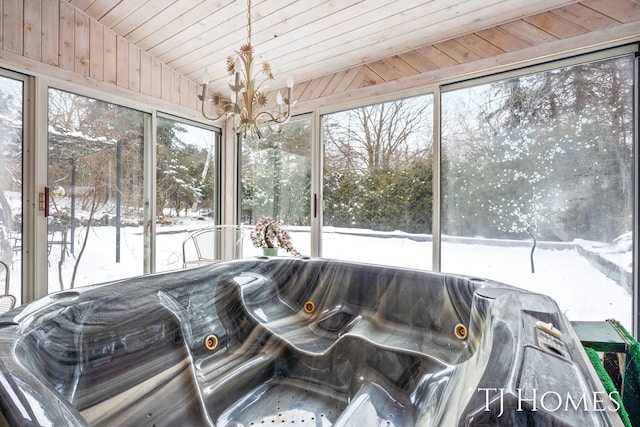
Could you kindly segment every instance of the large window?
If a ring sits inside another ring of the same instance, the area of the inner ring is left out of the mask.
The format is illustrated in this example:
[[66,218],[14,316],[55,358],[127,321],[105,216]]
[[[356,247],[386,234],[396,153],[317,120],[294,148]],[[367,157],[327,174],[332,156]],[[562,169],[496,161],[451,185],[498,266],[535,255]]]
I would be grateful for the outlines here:
[[[253,246],[249,238],[250,232],[263,215],[282,221],[290,232],[293,247],[305,256],[310,254],[311,178],[311,120],[309,116],[294,118],[282,128],[279,134],[265,127],[263,140],[250,133],[241,142],[241,222],[247,229],[243,251],[244,256],[262,255],[261,250]],[[286,255],[282,250],[279,255]]]
[[5,294],[8,277],[10,281],[8,291],[19,300],[21,295],[22,235],[22,222],[23,204],[22,199],[23,181],[22,172],[23,150],[23,82],[5,77],[0,77],[0,227],[0,258],[3,263],[0,267],[0,294]]
[[213,129],[166,117],[159,117],[157,128],[156,162],[157,166],[156,179],[156,271],[161,271],[182,268],[184,263],[182,247],[186,236],[196,230],[209,227],[219,222],[216,202],[219,198],[217,188],[217,152],[219,132]]
[[572,320],[617,318],[631,328],[633,197],[633,57],[627,56],[613,59],[561,68],[442,93],[442,271],[482,276],[550,295]]
[[323,178],[323,194],[324,204],[323,217],[322,254],[326,257],[430,269],[432,260],[431,241],[432,211],[432,136],[433,98],[431,94],[419,97],[372,105],[323,116],[322,123],[324,155]]
[[143,160],[144,114],[126,107],[50,88],[48,102],[48,186],[50,190],[48,225],[48,284],[50,292],[103,281],[143,274]]

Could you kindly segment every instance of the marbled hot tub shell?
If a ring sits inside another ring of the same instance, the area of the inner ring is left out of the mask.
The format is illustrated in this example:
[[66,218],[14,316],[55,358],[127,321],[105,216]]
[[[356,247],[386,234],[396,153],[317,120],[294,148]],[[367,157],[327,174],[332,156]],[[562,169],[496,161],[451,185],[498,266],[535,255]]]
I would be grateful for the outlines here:
[[586,362],[574,333],[551,298],[489,281],[452,275],[319,259],[276,258],[243,260],[119,281],[50,295],[0,317],[0,421],[10,425],[183,426],[349,425],[354,426],[557,425],[596,426],[619,425],[620,420]]

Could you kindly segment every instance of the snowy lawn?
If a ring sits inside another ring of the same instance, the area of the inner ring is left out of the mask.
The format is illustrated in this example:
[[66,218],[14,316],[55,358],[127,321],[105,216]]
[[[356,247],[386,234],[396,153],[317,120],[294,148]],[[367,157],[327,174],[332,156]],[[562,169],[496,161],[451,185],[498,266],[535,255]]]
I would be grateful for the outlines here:
[[[631,328],[632,297],[625,289],[596,269],[574,249],[537,249],[534,256],[536,272],[530,273],[529,247],[505,247],[482,244],[451,243],[445,240],[442,245],[442,271],[491,279],[551,296],[570,320],[603,320],[614,317],[627,328]],[[324,257],[431,270],[432,254],[430,241],[417,242],[403,237],[379,237],[375,235],[352,235],[326,231],[322,237]],[[92,227],[90,239],[76,274],[76,287],[143,274],[143,239],[141,227],[122,227],[120,263],[115,263],[115,227]],[[201,222],[163,227],[157,226],[157,272],[182,268],[182,243],[187,231],[206,225]],[[59,245],[52,245],[49,261],[49,292],[59,291],[58,273]],[[310,248],[310,234],[290,229],[295,247],[305,253],[304,248]],[[261,255],[261,251],[251,246],[248,230],[244,239],[243,256],[248,257]],[[13,265],[11,294],[18,295],[20,261]],[[66,289],[73,270],[73,260],[67,260],[62,268]],[[76,244],[76,257],[80,249]]]

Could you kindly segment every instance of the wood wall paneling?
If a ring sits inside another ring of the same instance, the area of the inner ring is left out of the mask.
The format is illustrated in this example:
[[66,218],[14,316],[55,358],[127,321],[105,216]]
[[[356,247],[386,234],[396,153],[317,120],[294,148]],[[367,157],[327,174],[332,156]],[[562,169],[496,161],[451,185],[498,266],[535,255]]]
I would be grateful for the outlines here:
[[160,99],[162,98],[162,63],[157,59],[152,57],[151,68],[151,96]]
[[140,92],[145,95],[151,95],[151,84],[152,82],[151,77],[152,59],[150,55],[145,52],[141,52],[140,65]]
[[38,61],[42,61],[42,25],[41,4],[42,0],[24,0],[24,56]]
[[171,73],[171,96],[170,101],[175,104],[180,104],[180,74],[175,71],[172,68]]
[[189,106],[189,98],[188,100],[189,92],[189,85],[190,81],[184,76],[176,72],[179,78],[179,87],[180,105],[187,107]]
[[23,53],[23,30],[24,26],[23,15],[23,0],[4,0],[3,9],[3,49],[10,52],[22,55]]
[[198,107],[197,99],[198,91],[198,85],[194,82],[188,80],[188,85],[187,92],[188,90],[187,99],[187,103],[188,101],[187,107],[191,109],[197,109]]
[[58,66],[59,46],[59,2],[55,1],[43,0],[41,6],[41,12],[42,32],[41,36],[42,58],[43,63],[54,66]]
[[75,13],[75,37],[74,35],[75,72],[83,76],[89,76],[90,52],[90,36],[89,17],[81,12],[76,10]]
[[118,35],[116,41],[116,65],[117,69],[116,74],[116,84],[121,87],[128,88],[129,86],[129,45],[127,41],[122,37]]
[[97,80],[104,81],[104,76],[105,63],[104,58],[105,54],[104,31],[104,27],[92,19],[89,24],[90,26],[89,55],[89,68],[91,77]]
[[140,49],[136,46],[127,42],[128,46],[129,60],[128,62],[129,76],[128,88],[135,92],[140,92],[140,84],[141,62],[141,53]]
[[103,45],[104,49],[103,56],[103,76],[104,82],[114,85],[117,85],[117,75],[118,71],[117,62],[118,62],[117,49],[118,44],[117,39],[118,38],[116,34],[110,30],[105,28],[103,34]]
[[73,71],[75,62],[74,50],[75,44],[75,26],[74,22],[75,18],[75,10],[73,6],[63,1],[59,1],[59,30],[58,41],[59,59],[58,66],[63,69]]
[[[0,0],[0,49],[36,62],[35,69],[47,74],[56,75],[56,68],[74,73],[80,82],[90,78],[100,83],[117,86],[135,93],[170,102],[180,109],[192,110],[195,117],[198,106],[197,95],[198,88],[196,83],[172,69],[96,20],[91,18],[82,11],[97,3],[87,0]],[[126,1],[126,8],[135,8],[139,1]],[[110,15],[109,21],[123,18],[114,11]],[[154,7],[169,4],[163,0]],[[121,14],[126,9],[119,9]],[[76,80],[66,77],[65,80]]]

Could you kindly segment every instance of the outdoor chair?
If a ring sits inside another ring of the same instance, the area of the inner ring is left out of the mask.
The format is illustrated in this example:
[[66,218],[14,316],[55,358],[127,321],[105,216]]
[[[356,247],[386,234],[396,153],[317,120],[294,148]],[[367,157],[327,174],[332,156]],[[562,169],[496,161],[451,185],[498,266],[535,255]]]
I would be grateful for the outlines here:
[[5,269],[5,290],[3,295],[0,295],[0,313],[6,312],[14,308],[16,301],[15,297],[9,294],[10,276],[9,270],[9,266],[5,261],[0,261],[0,263]]
[[183,268],[226,260],[229,260],[242,258],[242,248],[244,235],[244,231],[240,226],[234,225],[218,225],[207,227],[190,232],[184,240],[182,246]]

